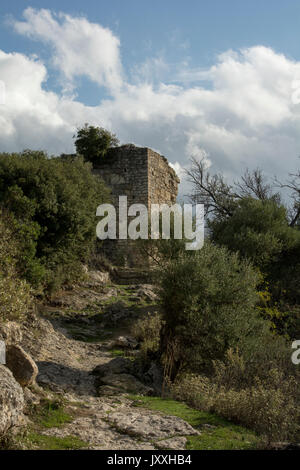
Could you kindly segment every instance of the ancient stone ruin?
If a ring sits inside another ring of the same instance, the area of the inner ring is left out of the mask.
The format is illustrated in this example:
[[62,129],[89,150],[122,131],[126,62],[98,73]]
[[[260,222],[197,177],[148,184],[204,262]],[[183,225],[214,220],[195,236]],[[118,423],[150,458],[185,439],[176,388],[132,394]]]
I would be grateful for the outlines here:
[[[128,207],[132,204],[144,204],[150,210],[151,204],[164,204],[173,205],[176,201],[178,190],[179,179],[165,157],[150,149],[138,147],[130,144],[111,149],[105,159],[94,168],[94,173],[99,175],[111,189],[112,203],[118,209],[119,196],[127,196],[128,200]],[[117,264],[122,264],[130,266],[138,264],[138,262],[134,248],[134,241],[130,240],[116,240],[108,240],[102,245],[108,257]]]

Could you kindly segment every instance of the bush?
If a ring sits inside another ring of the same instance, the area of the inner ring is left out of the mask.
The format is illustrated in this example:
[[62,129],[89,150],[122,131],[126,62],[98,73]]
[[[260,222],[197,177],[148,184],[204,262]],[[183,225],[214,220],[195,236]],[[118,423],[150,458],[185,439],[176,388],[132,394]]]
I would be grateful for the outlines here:
[[187,375],[179,379],[171,388],[172,395],[176,398],[185,401],[198,409],[215,413],[235,423],[244,425],[265,436],[269,442],[273,440],[283,441],[298,438],[300,411],[299,401],[298,382],[295,377],[291,376],[286,377],[283,371],[276,368],[269,370],[265,378],[255,377],[252,383],[247,386],[244,385],[244,376],[248,374],[243,359],[238,355],[222,365],[219,363],[215,364],[215,374],[211,377],[196,375]]
[[84,162],[82,158],[76,157],[49,158],[42,152],[26,151],[20,154],[0,154],[0,200],[3,207],[8,208],[13,216],[13,231],[22,248],[22,254],[18,267],[23,277],[36,287],[42,284],[48,287],[56,288],[66,281],[76,279],[80,273],[80,263],[87,259],[92,248],[96,237],[96,209],[98,205],[108,199],[108,191],[103,182],[91,173],[91,165]]
[[248,258],[256,265],[262,269],[266,269],[269,263],[276,261],[282,251],[293,249],[300,240],[300,232],[288,226],[287,212],[286,208],[280,205],[274,200],[257,200],[253,198],[240,199],[238,206],[231,217],[223,220],[214,219],[210,224],[212,239],[216,242],[227,247],[233,251],[237,251],[243,256]]
[[141,360],[145,362],[150,358],[148,357],[156,355],[159,349],[160,341],[160,334],[162,326],[162,322],[161,315],[156,312],[153,314],[148,313],[146,317],[140,318],[132,327],[131,332],[132,336],[141,344],[140,352],[141,350]]
[[[300,408],[299,375],[295,368],[291,367],[290,355],[285,344],[285,350],[280,338],[272,337],[273,348],[268,348],[266,342],[260,349],[259,354],[252,354],[249,358],[244,358],[239,351],[228,350],[224,361],[214,361],[213,372],[210,376],[198,375],[186,375],[178,378],[175,384],[171,387],[172,393],[176,397],[186,401],[199,409],[206,411],[212,411],[227,419],[246,426],[266,436],[268,440],[291,440],[296,439],[299,431]],[[278,361],[278,355],[283,354],[282,362]],[[273,356],[276,349],[278,345],[278,354]],[[261,342],[257,339],[257,345]]]
[[120,143],[116,136],[103,128],[91,126],[87,124],[82,128],[78,129],[76,138],[75,143],[77,153],[83,156],[86,161],[90,161],[95,165],[103,159],[107,153],[108,149],[115,147]]
[[271,297],[266,314],[270,315],[275,328],[282,334],[287,334],[292,338],[296,338],[299,331],[298,315],[293,306],[300,304],[300,234],[299,227],[293,227],[289,226],[286,208],[274,200],[258,200],[251,198],[244,198],[239,201],[231,217],[211,220],[210,225],[212,240],[220,245],[225,246],[233,252],[238,252],[241,256],[249,259],[263,273],[264,281],[262,288],[268,287]]
[[31,302],[31,294],[29,285],[24,280],[20,280],[17,273],[16,266],[17,261],[20,256],[17,243],[14,239],[12,232],[9,227],[9,218],[0,213],[0,322],[10,320],[20,320],[27,312]]
[[256,285],[258,278],[248,261],[241,261],[236,254],[232,254],[225,248],[220,248],[207,242],[202,249],[196,252],[185,252],[164,267],[161,274],[160,291],[160,296],[165,324],[163,329],[161,347],[163,359],[172,361],[172,378],[181,369],[196,372],[206,367],[210,368],[212,360],[223,358],[227,349],[238,345],[244,337],[254,334],[262,327],[255,306],[257,298]]

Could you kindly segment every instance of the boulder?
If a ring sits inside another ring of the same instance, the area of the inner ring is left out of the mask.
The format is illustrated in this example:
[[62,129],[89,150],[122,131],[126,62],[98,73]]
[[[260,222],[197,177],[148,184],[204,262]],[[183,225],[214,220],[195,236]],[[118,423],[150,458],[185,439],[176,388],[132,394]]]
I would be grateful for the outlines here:
[[156,447],[163,450],[186,450],[187,438],[183,436],[178,436],[171,438],[158,441],[155,442]]
[[156,301],[157,299],[157,294],[155,293],[152,285],[149,285],[145,284],[140,287],[137,292],[137,296],[142,299],[145,300],[152,302]]
[[154,362],[152,362],[148,371],[144,374],[143,375],[143,381],[150,386],[155,390],[156,394],[160,395],[160,394],[162,390],[164,378],[162,368]]
[[133,338],[129,336],[119,336],[113,343],[113,347],[118,347],[132,349],[136,349],[138,346],[138,342]]
[[11,344],[7,346],[6,355],[6,365],[10,370],[17,381],[23,388],[34,383],[38,373],[38,367],[29,354],[27,354],[20,346]]
[[123,357],[117,357],[104,364],[99,365],[93,370],[93,374],[99,376],[97,377],[102,377],[107,375],[116,374],[131,373],[133,368],[132,363],[130,360]]
[[89,274],[89,279],[97,285],[98,284],[108,284],[110,281],[110,276],[108,272],[96,271],[90,271]]
[[119,431],[133,436],[137,436],[146,439],[168,439],[172,437],[179,436],[200,435],[199,431],[195,429],[189,424],[179,417],[159,414],[159,415],[146,410],[141,415],[140,411],[129,411],[128,409],[125,411],[120,411],[114,412],[108,415],[108,419]]
[[23,420],[24,397],[22,389],[13,376],[10,370],[4,366],[0,364],[0,435],[4,434],[13,427],[22,424]]
[[4,340],[6,344],[17,344],[21,343],[22,339],[22,332],[21,327],[18,323],[11,321],[10,321],[3,324],[0,324],[0,340]]
[[110,374],[105,376],[98,380],[98,384],[99,386],[98,390],[98,394],[102,395],[102,391],[101,387],[105,385],[107,391],[107,386],[112,387],[122,393],[126,392],[129,393],[144,395],[152,395],[154,390],[147,386],[146,386],[133,376],[129,374],[123,374]]

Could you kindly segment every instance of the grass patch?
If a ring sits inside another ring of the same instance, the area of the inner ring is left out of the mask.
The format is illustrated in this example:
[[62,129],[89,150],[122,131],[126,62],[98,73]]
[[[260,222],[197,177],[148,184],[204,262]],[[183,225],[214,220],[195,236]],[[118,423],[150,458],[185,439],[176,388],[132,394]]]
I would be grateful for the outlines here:
[[218,428],[214,430],[204,430],[200,436],[188,436],[186,448],[188,450],[253,450],[257,448],[260,441],[258,437],[252,432],[244,428],[228,424],[226,426]]
[[110,354],[114,357],[125,357],[126,355],[124,350],[118,349],[112,349],[114,350],[110,350]]
[[72,422],[74,418],[70,414],[66,412],[63,405],[60,401],[56,400],[44,400],[35,410],[32,414],[32,418],[35,423],[42,428],[46,428],[61,427],[65,424]]
[[[148,397],[131,395],[128,397],[134,401],[133,406],[143,407],[149,409],[161,412],[165,414],[180,417],[196,429],[201,430],[201,435],[197,436],[187,436],[187,450],[237,450],[256,449],[260,441],[259,437],[254,432],[239,426],[235,425],[220,417],[212,413],[205,412],[194,409],[183,403],[174,400],[157,397]],[[212,426],[206,428],[205,425]]]
[[30,432],[26,439],[29,445],[40,450],[76,450],[86,448],[90,445],[74,436],[59,437],[43,435],[36,432]]

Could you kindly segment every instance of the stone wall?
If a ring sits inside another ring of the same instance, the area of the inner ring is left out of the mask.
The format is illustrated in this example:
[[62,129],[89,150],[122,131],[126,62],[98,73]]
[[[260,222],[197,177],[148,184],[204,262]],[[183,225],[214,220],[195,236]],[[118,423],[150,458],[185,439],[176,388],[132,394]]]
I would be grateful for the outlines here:
[[94,173],[99,174],[109,187],[111,187],[113,203],[117,205],[119,195],[126,195],[128,198],[128,205],[136,203],[148,204],[148,149],[136,147],[132,145],[125,145],[110,150],[103,163],[94,168]]
[[148,155],[148,198],[149,204],[153,203],[158,204],[166,204],[171,205],[175,203],[177,197],[179,180],[174,170],[170,166],[166,158],[150,149],[147,149]]
[[[118,213],[119,196],[127,195],[128,206],[135,203],[147,205],[148,211],[152,203],[159,204],[164,203],[170,205],[175,204],[177,195],[179,180],[175,172],[170,166],[166,158],[148,148],[143,148],[132,145],[125,145],[110,150],[104,161],[92,170],[101,177],[111,189],[112,201],[116,208]],[[121,240],[107,240],[103,245],[107,255],[117,264],[134,265],[141,264],[143,260],[138,260],[136,246],[136,242],[131,240]]]

